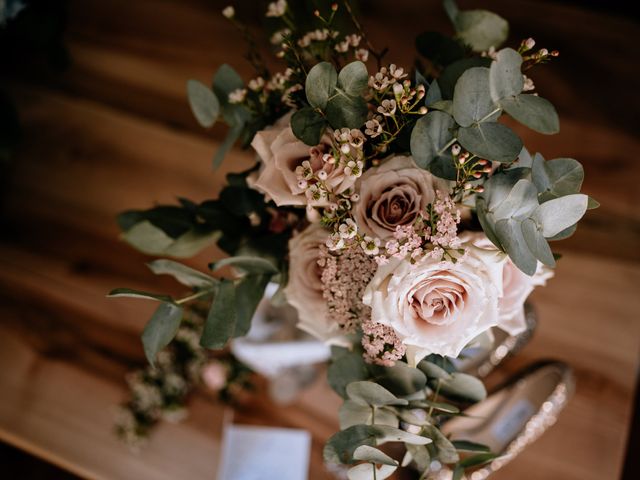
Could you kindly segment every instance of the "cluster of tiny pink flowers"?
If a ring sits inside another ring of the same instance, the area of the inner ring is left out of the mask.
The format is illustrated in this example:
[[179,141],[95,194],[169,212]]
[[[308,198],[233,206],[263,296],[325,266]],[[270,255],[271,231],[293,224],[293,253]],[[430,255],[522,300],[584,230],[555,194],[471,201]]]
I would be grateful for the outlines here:
[[436,199],[432,205],[432,212],[438,217],[435,225],[435,229],[429,237],[429,241],[434,245],[447,249],[456,249],[460,248],[461,242],[457,234],[457,227],[461,220],[460,212],[450,197],[443,194],[439,191],[436,192]]
[[399,338],[392,328],[372,321],[371,319],[367,319],[362,322],[361,326],[363,334],[361,342],[364,349],[363,357],[366,362],[389,367],[395,365],[395,362],[403,357],[406,351],[406,347]]
[[318,264],[322,270],[321,277],[323,296],[327,302],[329,313],[329,318],[340,326],[342,330],[348,333],[354,332],[360,325],[362,318],[370,318],[370,308],[363,304],[362,299],[367,286],[374,275],[377,268],[375,262],[360,249],[356,247],[347,248],[338,253],[331,253],[328,248],[321,245]]
[[[387,264],[390,258],[403,259],[409,257],[414,260],[420,257],[424,252],[422,247],[425,241],[424,237],[425,233],[417,229],[415,224],[407,225],[397,226],[392,239],[387,241],[384,247],[385,252],[375,257],[375,260],[379,266]],[[430,234],[427,230],[426,235]]]

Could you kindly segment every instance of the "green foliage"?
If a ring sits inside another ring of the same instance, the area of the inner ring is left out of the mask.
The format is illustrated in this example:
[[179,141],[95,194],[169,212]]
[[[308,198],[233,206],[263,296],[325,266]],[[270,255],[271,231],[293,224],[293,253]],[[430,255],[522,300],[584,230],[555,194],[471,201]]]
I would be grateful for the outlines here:
[[397,467],[388,465],[378,465],[371,463],[363,463],[358,465],[357,465],[348,470],[347,477],[350,480],[371,480],[372,478],[378,480],[384,480],[388,478],[393,474]]
[[247,275],[239,281],[236,287],[236,321],[234,337],[240,337],[247,334],[251,326],[251,321],[258,305],[262,299],[266,288],[273,275],[267,272],[266,274],[255,274]]
[[365,64],[360,61],[354,61],[342,68],[339,74],[337,83],[338,89],[343,91],[347,95],[356,97],[360,97],[363,94],[368,83],[368,72]]
[[[547,242],[557,235],[571,234],[573,226],[585,214],[588,204],[588,197],[578,193],[583,177],[582,167],[571,159],[559,159],[549,168],[541,156],[535,155],[531,161],[532,169],[526,168],[512,169],[497,173],[485,183],[485,191],[479,198],[477,204],[478,217],[489,238],[500,248],[504,249],[516,265],[524,272],[531,276],[535,273],[538,261],[550,266],[556,265],[550,248]],[[529,175],[534,178],[534,182],[528,179]]]
[[348,398],[357,404],[374,407],[379,407],[391,405],[408,405],[407,399],[400,399],[384,388],[376,383],[368,381],[355,381],[346,386],[346,391]]
[[236,289],[233,281],[228,279],[223,279],[220,283],[208,314],[200,341],[201,346],[212,349],[219,349],[224,347],[230,338],[234,335],[237,318],[236,305]]
[[417,165],[427,170],[434,162],[452,163],[452,158],[448,147],[454,137],[453,129],[455,128],[455,121],[451,116],[443,112],[437,111],[432,111],[419,119],[416,123],[411,135],[411,141],[410,146],[412,155]]
[[405,396],[413,394],[423,389],[426,385],[426,377],[422,371],[416,368],[410,367],[407,363],[397,360],[393,366],[388,367],[371,364],[367,365],[369,374],[371,379],[397,396]]
[[491,47],[499,47],[507,39],[509,31],[508,23],[503,18],[496,14],[485,10],[469,10],[463,11],[459,10],[453,0],[444,0],[444,6],[446,11],[456,30],[458,38],[463,42],[471,47],[474,51],[479,52],[487,50]]
[[192,256],[207,246],[211,245],[217,240],[218,236],[215,231],[208,231],[199,232],[195,230],[188,231],[178,237],[174,238],[168,235],[161,229],[157,227],[150,222],[145,220],[135,225],[122,234],[122,238],[133,247],[142,252],[147,254],[154,255],[169,256],[179,258],[187,258]]
[[456,40],[437,32],[427,31],[417,36],[415,42],[416,48],[420,54],[432,62],[437,65],[446,66],[464,57],[465,53],[464,47]]
[[380,450],[370,446],[366,445],[362,445],[355,449],[353,456],[355,460],[360,460],[378,464],[397,466],[398,462]]
[[500,123],[490,122],[484,122],[467,127],[460,128],[458,135],[458,139],[461,145],[467,150],[481,158],[504,163],[512,162],[516,159],[523,146],[521,139],[508,127]]
[[334,356],[328,369],[327,375],[329,384],[334,391],[343,398],[347,398],[346,388],[349,383],[360,380],[367,380],[369,377],[367,366],[362,357],[361,353],[357,352],[348,352],[336,357]]
[[338,79],[338,75],[334,67],[328,62],[320,62],[313,67],[308,73],[305,84],[305,91],[309,104],[314,108],[321,109],[325,109],[330,96],[332,95],[337,85]]
[[490,69],[483,67],[474,67],[465,71],[460,77],[457,82],[454,90],[453,107],[453,117],[460,126],[464,127],[468,127],[474,124],[486,121],[494,117],[496,107],[489,94],[489,77]]
[[215,271],[228,266],[232,266],[248,273],[253,274],[275,274],[279,271],[273,263],[265,258],[253,256],[233,256],[218,261],[211,265],[211,269]]
[[125,288],[118,288],[111,291],[107,296],[113,298],[122,297],[147,299],[170,303],[173,302],[172,297],[168,295],[151,293],[133,289]]
[[322,114],[310,107],[306,107],[297,111],[292,115],[291,122],[291,127],[295,136],[308,145],[317,145],[319,144],[326,127],[326,121]]
[[183,309],[174,303],[166,302],[162,302],[158,307],[145,327],[142,336],[142,341],[146,357],[150,364],[153,365],[158,352],[168,345],[174,337],[180,325],[183,314]]
[[521,66],[523,62],[521,55],[511,48],[505,48],[496,53],[496,60],[491,63],[490,70],[490,91],[492,100],[497,103],[506,98],[517,96],[522,92],[524,85],[524,80],[521,70]]
[[435,380],[429,380],[429,384],[432,389],[437,389],[442,396],[454,400],[460,400],[470,402],[477,402],[486,398],[487,392],[481,380],[471,375],[458,372],[453,372],[449,377]]
[[459,459],[458,453],[455,447],[449,439],[435,426],[431,425],[423,426],[423,435],[432,440],[431,447],[435,452],[434,456],[444,464],[456,463]]
[[187,94],[190,106],[193,113],[200,125],[206,128],[213,126],[217,119],[220,112],[220,104],[216,96],[211,89],[202,83],[196,80],[189,80],[187,83]]
[[199,271],[186,266],[178,262],[172,261],[173,260],[160,259],[149,263],[148,266],[152,272],[159,275],[162,274],[172,275],[176,280],[184,285],[191,287],[204,288],[211,288],[216,284],[217,280],[210,276]]
[[488,67],[492,64],[490,58],[480,57],[472,57],[470,58],[465,58],[456,61],[446,67],[438,78],[438,83],[441,90],[443,99],[453,99],[455,86],[461,75],[470,68],[479,67]]

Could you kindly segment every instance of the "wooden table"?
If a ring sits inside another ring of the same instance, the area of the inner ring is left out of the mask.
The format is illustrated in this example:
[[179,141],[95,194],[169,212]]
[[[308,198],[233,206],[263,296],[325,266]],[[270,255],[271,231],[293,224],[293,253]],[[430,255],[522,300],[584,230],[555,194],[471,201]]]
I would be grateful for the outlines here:
[[[178,194],[198,201],[216,195],[227,171],[238,171],[250,164],[251,153],[234,151],[221,170],[212,175],[209,162],[224,130],[218,126],[206,133],[194,123],[184,97],[185,80],[194,77],[206,81],[217,65],[227,61],[249,76],[236,33],[218,13],[223,2],[127,0],[71,1],[68,42],[74,65],[65,74],[11,74],[8,86],[19,103],[25,139],[17,153],[3,207],[0,246],[0,386],[0,438],[84,477],[116,479],[214,478],[220,439],[218,429],[225,409],[206,398],[195,397],[190,419],[181,425],[162,425],[141,455],[132,455],[111,435],[112,408],[125,397],[124,371],[143,361],[138,336],[153,306],[142,302],[107,300],[104,295],[111,287],[124,285],[167,292],[177,288],[171,281],[151,275],[143,265],[147,258],[119,242],[114,216],[123,209],[173,201]],[[559,106],[562,132],[553,138],[523,132],[527,145],[551,158],[562,155],[580,158],[587,171],[585,190],[603,203],[601,209],[590,213],[578,233],[559,248],[564,255],[551,286],[534,293],[542,324],[531,344],[496,375],[502,377],[535,360],[549,356],[568,361],[575,367],[578,381],[577,394],[556,426],[494,478],[612,480],[619,477],[624,456],[640,349],[640,252],[640,214],[635,203],[640,167],[635,157],[640,147],[631,123],[638,109],[638,93],[628,91],[637,68],[621,47],[640,30],[627,20],[544,2],[499,0],[490,6],[512,21],[514,39],[534,34],[541,44],[563,51],[557,65],[543,67],[534,78],[541,92]],[[238,422],[310,429],[313,439],[311,478],[330,478],[321,465],[322,442],[337,429],[338,398],[320,381],[292,406],[282,409],[261,398],[235,416]],[[406,0],[394,2],[394,18],[385,15],[382,2],[367,2],[365,20],[376,42],[391,46],[391,59],[410,66],[413,35],[426,28],[444,28],[445,20],[436,1],[422,5]],[[188,263],[200,267],[219,253],[212,248]]]

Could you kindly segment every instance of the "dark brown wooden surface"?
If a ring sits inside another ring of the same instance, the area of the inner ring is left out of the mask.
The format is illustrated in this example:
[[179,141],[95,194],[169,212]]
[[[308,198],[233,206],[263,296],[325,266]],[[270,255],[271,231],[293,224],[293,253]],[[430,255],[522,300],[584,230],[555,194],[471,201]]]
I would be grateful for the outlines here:
[[[119,242],[114,216],[123,209],[173,201],[177,195],[199,200],[214,196],[222,185],[225,171],[240,170],[250,163],[251,152],[234,151],[221,170],[212,174],[209,161],[225,129],[201,130],[190,115],[183,90],[187,78],[209,79],[217,66],[227,61],[248,77],[250,69],[242,57],[245,48],[232,27],[219,14],[223,2],[146,0],[71,1],[67,42],[74,64],[65,74],[37,73],[27,65],[7,77],[7,85],[19,104],[24,132],[3,199],[0,247],[0,390],[0,438],[84,476],[95,478],[214,478],[219,441],[216,431],[223,409],[204,398],[196,398],[192,418],[184,424],[163,426],[143,455],[134,457],[118,444],[111,434],[111,408],[125,396],[123,372],[143,359],[138,336],[153,306],[143,302],[106,300],[106,291],[120,285],[169,291],[177,287],[168,280],[152,276],[143,265],[147,258]],[[533,34],[541,46],[560,49],[562,57],[533,74],[541,94],[556,103],[561,116],[561,134],[551,137],[521,131],[528,146],[550,158],[571,155],[584,163],[587,175],[584,189],[603,204],[588,215],[576,235],[558,246],[564,255],[551,286],[534,294],[542,324],[533,342],[495,376],[500,378],[541,357],[557,357],[573,364],[579,381],[576,396],[557,425],[494,478],[609,480],[618,478],[623,460],[640,348],[640,249],[640,214],[635,200],[640,178],[637,131],[638,91],[632,88],[637,71],[637,56],[628,45],[640,32],[640,28],[628,19],[540,1],[502,0],[483,3],[511,20],[513,41]],[[236,422],[308,428],[314,437],[310,478],[329,478],[321,464],[321,444],[337,427],[338,398],[320,381],[294,405],[283,409],[262,398],[236,415]],[[447,28],[438,2],[403,2],[364,2],[363,19],[376,44],[390,46],[389,60],[409,66],[413,57],[413,36],[422,30]],[[211,248],[189,263],[200,268],[219,253]],[[253,14],[248,1],[238,11]],[[482,2],[459,1],[466,8]]]

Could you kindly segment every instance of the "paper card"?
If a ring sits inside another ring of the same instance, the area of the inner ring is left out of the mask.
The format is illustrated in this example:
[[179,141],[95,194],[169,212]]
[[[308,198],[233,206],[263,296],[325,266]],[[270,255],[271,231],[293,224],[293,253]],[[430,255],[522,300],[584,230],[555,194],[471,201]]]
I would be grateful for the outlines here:
[[218,480],[306,480],[308,474],[311,437],[308,431],[295,429],[273,428],[238,425],[229,425],[225,431],[222,449],[222,457]]

